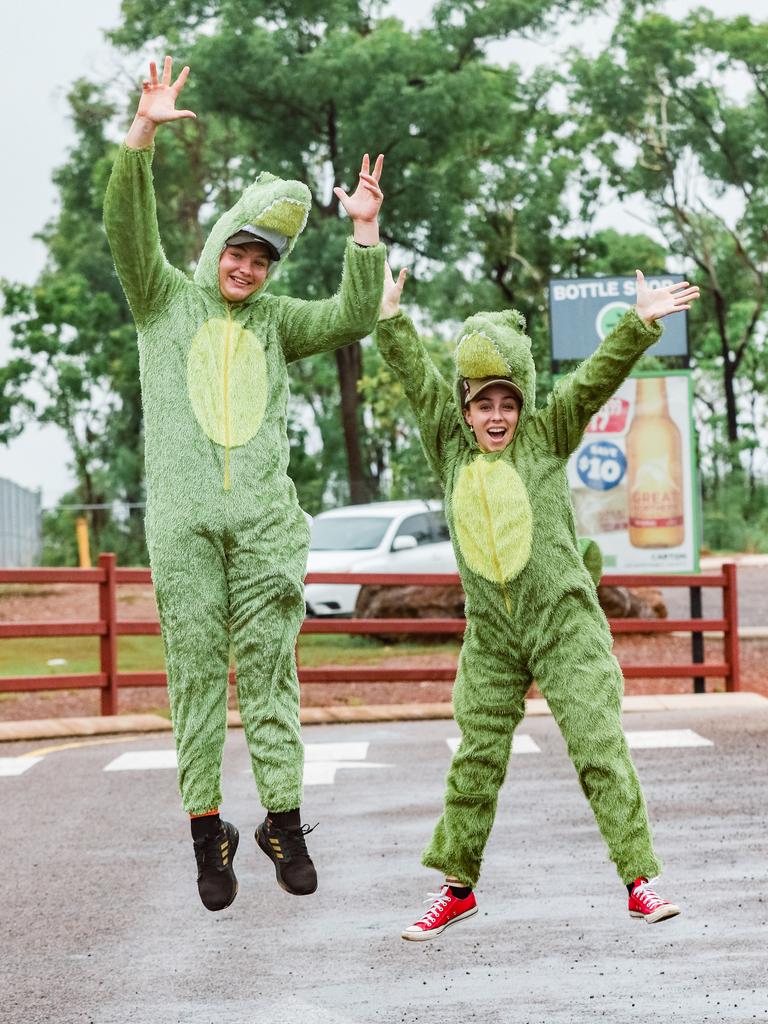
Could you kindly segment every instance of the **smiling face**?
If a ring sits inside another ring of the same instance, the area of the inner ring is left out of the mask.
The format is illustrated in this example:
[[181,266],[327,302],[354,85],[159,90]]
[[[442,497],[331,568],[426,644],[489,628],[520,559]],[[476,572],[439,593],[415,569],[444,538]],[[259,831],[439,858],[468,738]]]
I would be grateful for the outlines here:
[[258,242],[224,247],[219,260],[218,277],[221,294],[226,301],[235,303],[245,301],[264,284],[269,271],[270,259],[266,248]]
[[519,397],[512,389],[501,384],[492,384],[466,405],[463,411],[465,420],[472,430],[479,445],[486,452],[503,451],[512,441],[522,407]]

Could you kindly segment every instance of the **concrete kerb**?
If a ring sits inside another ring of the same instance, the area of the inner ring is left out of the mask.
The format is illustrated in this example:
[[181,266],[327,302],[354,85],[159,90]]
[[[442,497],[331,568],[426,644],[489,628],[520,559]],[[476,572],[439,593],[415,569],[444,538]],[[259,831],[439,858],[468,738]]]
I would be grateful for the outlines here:
[[[170,732],[172,727],[169,719],[153,714],[81,717],[0,722],[0,742],[13,742],[31,740],[87,736]],[[453,717],[452,705],[448,703],[418,703],[381,705],[310,707],[301,709],[301,721],[304,725],[449,719]],[[624,713],[658,711],[707,711],[754,709],[768,710],[768,699],[757,693],[740,691],[735,693],[671,694],[624,697],[623,706]],[[550,715],[550,711],[544,699],[532,699],[527,702],[526,716]],[[242,727],[239,712],[229,711],[228,722],[229,727]]]

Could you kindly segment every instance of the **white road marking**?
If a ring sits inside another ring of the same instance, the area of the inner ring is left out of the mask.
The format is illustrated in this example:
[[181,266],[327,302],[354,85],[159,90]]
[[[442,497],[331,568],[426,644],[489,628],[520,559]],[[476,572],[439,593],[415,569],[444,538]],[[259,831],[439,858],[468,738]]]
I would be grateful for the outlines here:
[[391,764],[368,762],[359,763],[355,762],[329,762],[313,762],[305,763],[303,780],[305,785],[326,785],[334,783],[337,769],[353,769],[386,768],[392,767]]
[[367,757],[369,742],[342,742],[340,743],[311,743],[305,744],[305,761],[310,762],[343,761],[362,761]]
[[392,767],[390,765],[365,761],[370,742],[349,742],[347,743],[325,743],[305,745],[304,785],[330,785],[334,783],[337,770],[341,768],[350,769]]
[[[539,747],[530,735],[524,734],[513,734],[512,754],[523,754],[540,753],[541,751]],[[455,753],[459,745],[460,741],[460,737],[449,737],[446,741],[451,751]]]
[[[366,761],[370,742],[310,743],[305,745],[304,785],[333,785],[338,769],[387,768],[393,765]],[[690,729],[629,731],[625,733],[630,749],[655,749],[714,746],[713,742]],[[172,749],[125,752],[105,766],[104,771],[132,771],[166,769],[175,769],[177,765],[176,752]],[[19,776],[41,761],[43,757],[22,756],[18,757],[0,757],[0,777]],[[541,753],[540,748],[529,734],[514,734],[512,754],[526,754]],[[460,744],[460,737],[450,737],[445,740],[453,753]]]
[[176,751],[171,749],[163,750],[141,751],[131,751],[122,754],[105,766],[104,771],[124,771],[158,769],[173,769],[177,767]]
[[0,776],[16,776],[20,775],[43,759],[39,757],[0,757]]
[[513,739],[512,753],[517,754],[540,753],[541,751],[539,747],[530,735],[524,734],[514,734]]
[[359,1024],[359,1017],[354,1019],[330,1010],[315,1003],[309,1003],[287,992],[286,997],[275,1003],[263,1007],[262,1016],[268,1018],[278,1018],[311,1022],[311,1024]]
[[713,742],[689,729],[678,730],[670,729],[666,730],[629,731],[625,733],[629,747],[635,749],[678,748],[687,747],[713,746]]

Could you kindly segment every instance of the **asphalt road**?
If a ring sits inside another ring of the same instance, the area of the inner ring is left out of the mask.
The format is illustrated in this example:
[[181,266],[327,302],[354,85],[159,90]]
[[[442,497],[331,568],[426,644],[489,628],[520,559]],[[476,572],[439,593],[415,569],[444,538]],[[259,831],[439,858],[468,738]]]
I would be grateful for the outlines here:
[[[455,724],[448,722],[318,726],[304,730],[310,749],[305,819],[321,824],[309,841],[322,881],[315,897],[293,898],[276,888],[272,867],[251,840],[259,816],[242,732],[231,732],[225,756],[225,813],[242,831],[236,865],[241,891],[229,911],[209,915],[198,902],[192,849],[171,768],[104,769],[121,756],[170,750],[169,736],[102,741],[45,753],[20,775],[0,774],[2,925],[2,1024],[272,1024],[557,1024],[589,1022],[703,1022],[768,1020],[766,854],[766,821],[768,710],[659,712],[627,715],[625,727],[633,732],[692,730],[677,738],[708,745],[635,750],[666,871],[658,890],[682,905],[684,915],[653,927],[627,916],[625,891],[614,873],[551,718],[526,719],[519,731],[529,752],[514,753],[478,893],[480,913],[427,944],[403,943],[400,929],[421,915],[423,896],[440,881],[417,860],[438,812]],[[44,746],[27,743],[0,747],[0,764],[7,773],[25,766],[14,758]]]

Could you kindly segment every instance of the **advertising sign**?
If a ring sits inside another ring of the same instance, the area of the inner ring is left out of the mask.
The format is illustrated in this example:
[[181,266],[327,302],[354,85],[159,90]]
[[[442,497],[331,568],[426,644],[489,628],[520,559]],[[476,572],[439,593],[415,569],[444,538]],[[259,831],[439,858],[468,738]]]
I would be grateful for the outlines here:
[[592,419],[579,448],[569,459],[567,470],[576,519],[577,536],[593,538],[600,546],[606,571],[639,573],[699,572],[699,550],[692,417],[692,385],[689,371],[670,371],[666,373],[642,373],[628,379]]
[[[635,277],[601,277],[577,279],[556,279],[549,282],[550,329],[552,345],[553,360],[583,359],[590,355],[631,306],[635,304],[636,282]],[[652,350],[652,355],[667,356],[688,355],[687,330],[687,314],[683,312],[664,320],[664,333]],[[651,276],[646,279],[650,287],[657,288],[685,280],[681,274],[669,274],[662,276]]]

